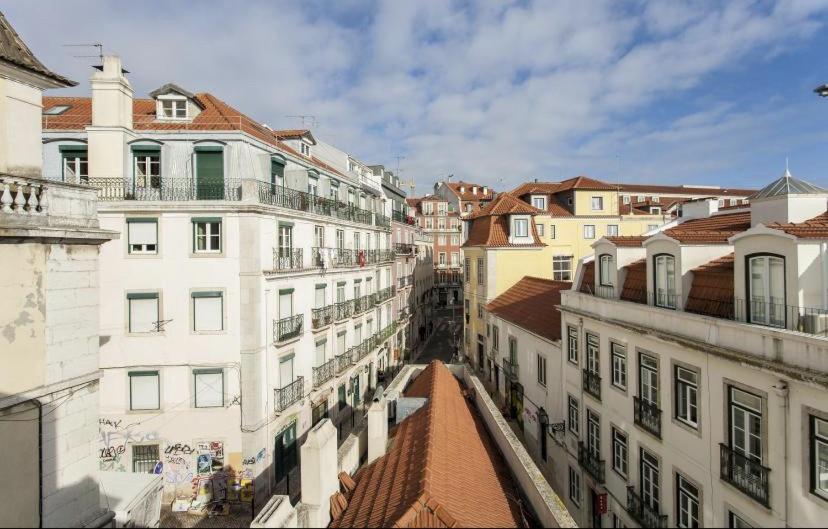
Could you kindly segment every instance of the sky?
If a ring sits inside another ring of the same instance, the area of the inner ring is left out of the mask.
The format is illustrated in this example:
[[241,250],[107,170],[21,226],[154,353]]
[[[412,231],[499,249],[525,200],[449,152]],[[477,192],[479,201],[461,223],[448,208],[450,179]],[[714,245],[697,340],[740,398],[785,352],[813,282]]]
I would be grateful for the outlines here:
[[255,119],[274,128],[303,127],[296,115],[314,115],[316,136],[369,164],[382,164],[417,184],[415,194],[423,194],[446,175],[504,190],[529,180],[555,181],[583,174],[610,182],[760,187],[783,174],[787,158],[794,176],[828,187],[828,98],[818,98],[812,89],[828,81],[828,0],[694,1],[437,1],[186,1],[162,2],[10,0],[0,7],[37,56],[50,68],[79,82],[78,88],[50,91],[50,95],[88,95],[93,59],[73,56],[94,54],[94,49],[64,45],[101,42],[106,53],[120,54],[138,98],[170,81],[192,92],[210,92]]

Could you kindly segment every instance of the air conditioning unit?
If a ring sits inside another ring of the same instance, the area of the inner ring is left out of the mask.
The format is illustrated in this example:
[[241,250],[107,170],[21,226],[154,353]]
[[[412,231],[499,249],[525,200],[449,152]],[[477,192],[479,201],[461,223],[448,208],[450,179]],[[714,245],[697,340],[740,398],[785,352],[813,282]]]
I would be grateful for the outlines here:
[[828,334],[828,314],[821,313],[804,314],[800,319],[802,327],[802,331],[810,334],[819,335],[824,335]]

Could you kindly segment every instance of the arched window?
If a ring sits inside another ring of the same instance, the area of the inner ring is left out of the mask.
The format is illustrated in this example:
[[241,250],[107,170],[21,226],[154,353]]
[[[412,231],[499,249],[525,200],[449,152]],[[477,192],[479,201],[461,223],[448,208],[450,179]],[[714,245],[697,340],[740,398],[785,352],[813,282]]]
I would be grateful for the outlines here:
[[748,286],[748,300],[750,304],[749,314],[751,323],[783,327],[785,326],[785,263],[782,257],[770,255],[757,255],[748,257],[748,271],[749,275]]
[[612,287],[614,284],[613,280],[614,262],[613,256],[608,254],[604,254],[599,257],[599,284],[602,286]]

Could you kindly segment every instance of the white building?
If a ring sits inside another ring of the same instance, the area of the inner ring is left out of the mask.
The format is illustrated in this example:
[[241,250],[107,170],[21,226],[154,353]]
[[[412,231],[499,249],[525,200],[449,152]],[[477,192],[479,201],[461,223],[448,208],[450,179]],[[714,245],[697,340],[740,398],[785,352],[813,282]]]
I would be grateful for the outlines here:
[[135,99],[117,57],[105,57],[103,67],[91,77],[92,98],[48,98],[45,108],[44,158],[47,176],[56,180],[86,183],[98,190],[100,225],[122,233],[121,243],[108,246],[101,254],[102,319],[101,468],[163,474],[166,497],[187,500],[195,510],[209,500],[256,501],[275,493],[299,494],[298,440],[317,422],[328,415],[338,426],[341,440],[360,419],[363,397],[375,386],[377,372],[389,365],[396,328],[390,301],[394,296],[389,212],[381,199],[381,186],[367,170],[358,175],[347,165],[352,158],[315,138],[309,131],[272,131],[207,93],[194,94],[171,84],[154,91],[149,99]]
[[786,175],[751,197],[749,207],[719,213],[717,200],[698,200],[682,205],[682,223],[648,238],[605,238],[595,243],[595,261],[581,267],[579,289],[562,293],[562,333],[566,341],[560,365],[565,384],[553,420],[568,423],[563,437],[565,459],[552,452],[557,476],[566,476],[565,492],[570,510],[584,523],[598,522],[603,504],[613,525],[676,526],[822,526],[828,514],[828,390],[828,346],[825,323],[828,313],[828,192]]

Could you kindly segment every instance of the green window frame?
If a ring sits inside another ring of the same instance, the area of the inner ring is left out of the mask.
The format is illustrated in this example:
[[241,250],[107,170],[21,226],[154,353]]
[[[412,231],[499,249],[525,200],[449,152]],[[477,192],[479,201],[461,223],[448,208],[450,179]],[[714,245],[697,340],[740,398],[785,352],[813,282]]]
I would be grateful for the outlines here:
[[[89,178],[88,165],[88,149],[87,145],[78,145],[63,145],[59,146],[59,151],[61,155],[61,171],[62,181],[67,182],[88,182]],[[67,180],[67,169],[71,169],[73,172],[71,180]]]
[[126,294],[127,302],[128,333],[140,333],[153,332],[151,331],[141,331],[133,329],[133,320],[132,311],[133,313],[132,301],[143,300],[150,300],[154,299],[156,302],[156,322],[161,320],[161,316],[160,297],[158,292],[138,292],[134,293],[130,293]]
[[224,151],[223,147],[217,146],[195,146],[196,198],[200,200],[222,200],[225,198],[224,171]]

